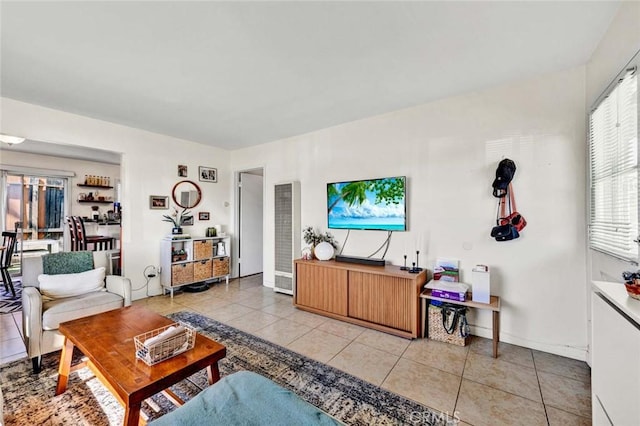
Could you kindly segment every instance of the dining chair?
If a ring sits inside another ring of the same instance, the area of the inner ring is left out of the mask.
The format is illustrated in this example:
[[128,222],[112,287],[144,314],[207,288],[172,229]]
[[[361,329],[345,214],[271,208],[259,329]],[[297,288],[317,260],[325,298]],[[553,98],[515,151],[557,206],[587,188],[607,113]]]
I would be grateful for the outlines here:
[[6,291],[12,290],[11,291],[14,298],[16,295],[12,280],[9,271],[9,267],[11,266],[12,258],[16,243],[17,233],[8,231],[2,231],[2,241],[0,253],[0,274],[4,283]]
[[71,251],[80,251],[89,250],[89,246],[92,245],[92,251],[103,250],[109,250],[113,249],[114,238],[112,237],[99,235],[87,235],[83,220],[80,216],[69,216],[64,219],[66,220],[70,230]]

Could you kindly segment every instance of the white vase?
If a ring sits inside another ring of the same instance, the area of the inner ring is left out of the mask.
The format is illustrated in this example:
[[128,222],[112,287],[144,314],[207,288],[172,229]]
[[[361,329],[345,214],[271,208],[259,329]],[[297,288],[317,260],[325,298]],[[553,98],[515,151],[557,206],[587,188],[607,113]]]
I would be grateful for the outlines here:
[[330,243],[326,242],[322,242],[315,246],[314,252],[317,259],[322,260],[329,260],[333,257],[335,252],[334,247]]

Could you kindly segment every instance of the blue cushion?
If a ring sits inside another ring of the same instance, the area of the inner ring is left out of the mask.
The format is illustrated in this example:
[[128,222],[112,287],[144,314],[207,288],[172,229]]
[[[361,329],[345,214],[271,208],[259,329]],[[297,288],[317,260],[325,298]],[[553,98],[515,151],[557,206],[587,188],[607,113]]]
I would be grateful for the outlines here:
[[63,252],[44,255],[42,258],[43,269],[43,273],[48,275],[67,274],[78,273],[88,271],[94,269],[93,254],[89,251],[79,251],[77,252]]
[[342,424],[317,408],[306,402],[290,391],[259,375],[248,371],[240,371],[225,377],[215,384],[206,389],[182,406],[150,423],[154,426],[225,425],[339,425]]

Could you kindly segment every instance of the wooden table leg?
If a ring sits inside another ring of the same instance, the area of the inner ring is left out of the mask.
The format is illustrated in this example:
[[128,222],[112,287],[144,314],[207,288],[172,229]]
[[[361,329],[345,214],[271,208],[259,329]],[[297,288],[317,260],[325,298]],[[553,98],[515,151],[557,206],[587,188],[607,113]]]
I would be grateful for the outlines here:
[[125,408],[125,412],[123,422],[123,426],[138,426],[140,421],[140,415],[141,403],[137,403],[132,405],[127,404]]
[[493,311],[493,328],[492,326],[493,332],[493,357],[497,359],[498,353],[499,336],[500,320],[499,315],[500,315],[499,311]]
[[65,343],[62,350],[59,366],[59,373],[56,391],[55,394],[56,396],[61,394],[65,392],[67,387],[69,372],[70,374],[72,356],[74,347],[74,344],[67,338],[65,338]]
[[426,334],[426,327],[427,329],[426,320],[427,299],[421,298],[421,337],[424,338]]
[[220,380],[220,374],[217,362],[214,362],[213,364],[207,367],[207,372],[209,385],[211,385],[215,383]]

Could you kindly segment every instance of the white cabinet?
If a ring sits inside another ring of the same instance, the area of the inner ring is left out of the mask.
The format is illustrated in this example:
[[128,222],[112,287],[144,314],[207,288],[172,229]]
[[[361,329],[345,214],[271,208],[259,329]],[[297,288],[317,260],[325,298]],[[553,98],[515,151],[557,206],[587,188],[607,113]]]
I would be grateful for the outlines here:
[[230,245],[230,237],[226,236],[220,237],[182,238],[178,236],[168,236],[161,241],[161,284],[165,291],[170,291],[173,298],[173,289],[184,285],[224,278],[228,285],[230,272],[229,261]]
[[594,291],[592,297],[592,388],[593,425],[640,425],[640,326],[635,315],[640,312],[640,302],[627,297],[624,285],[613,283],[594,283]]

